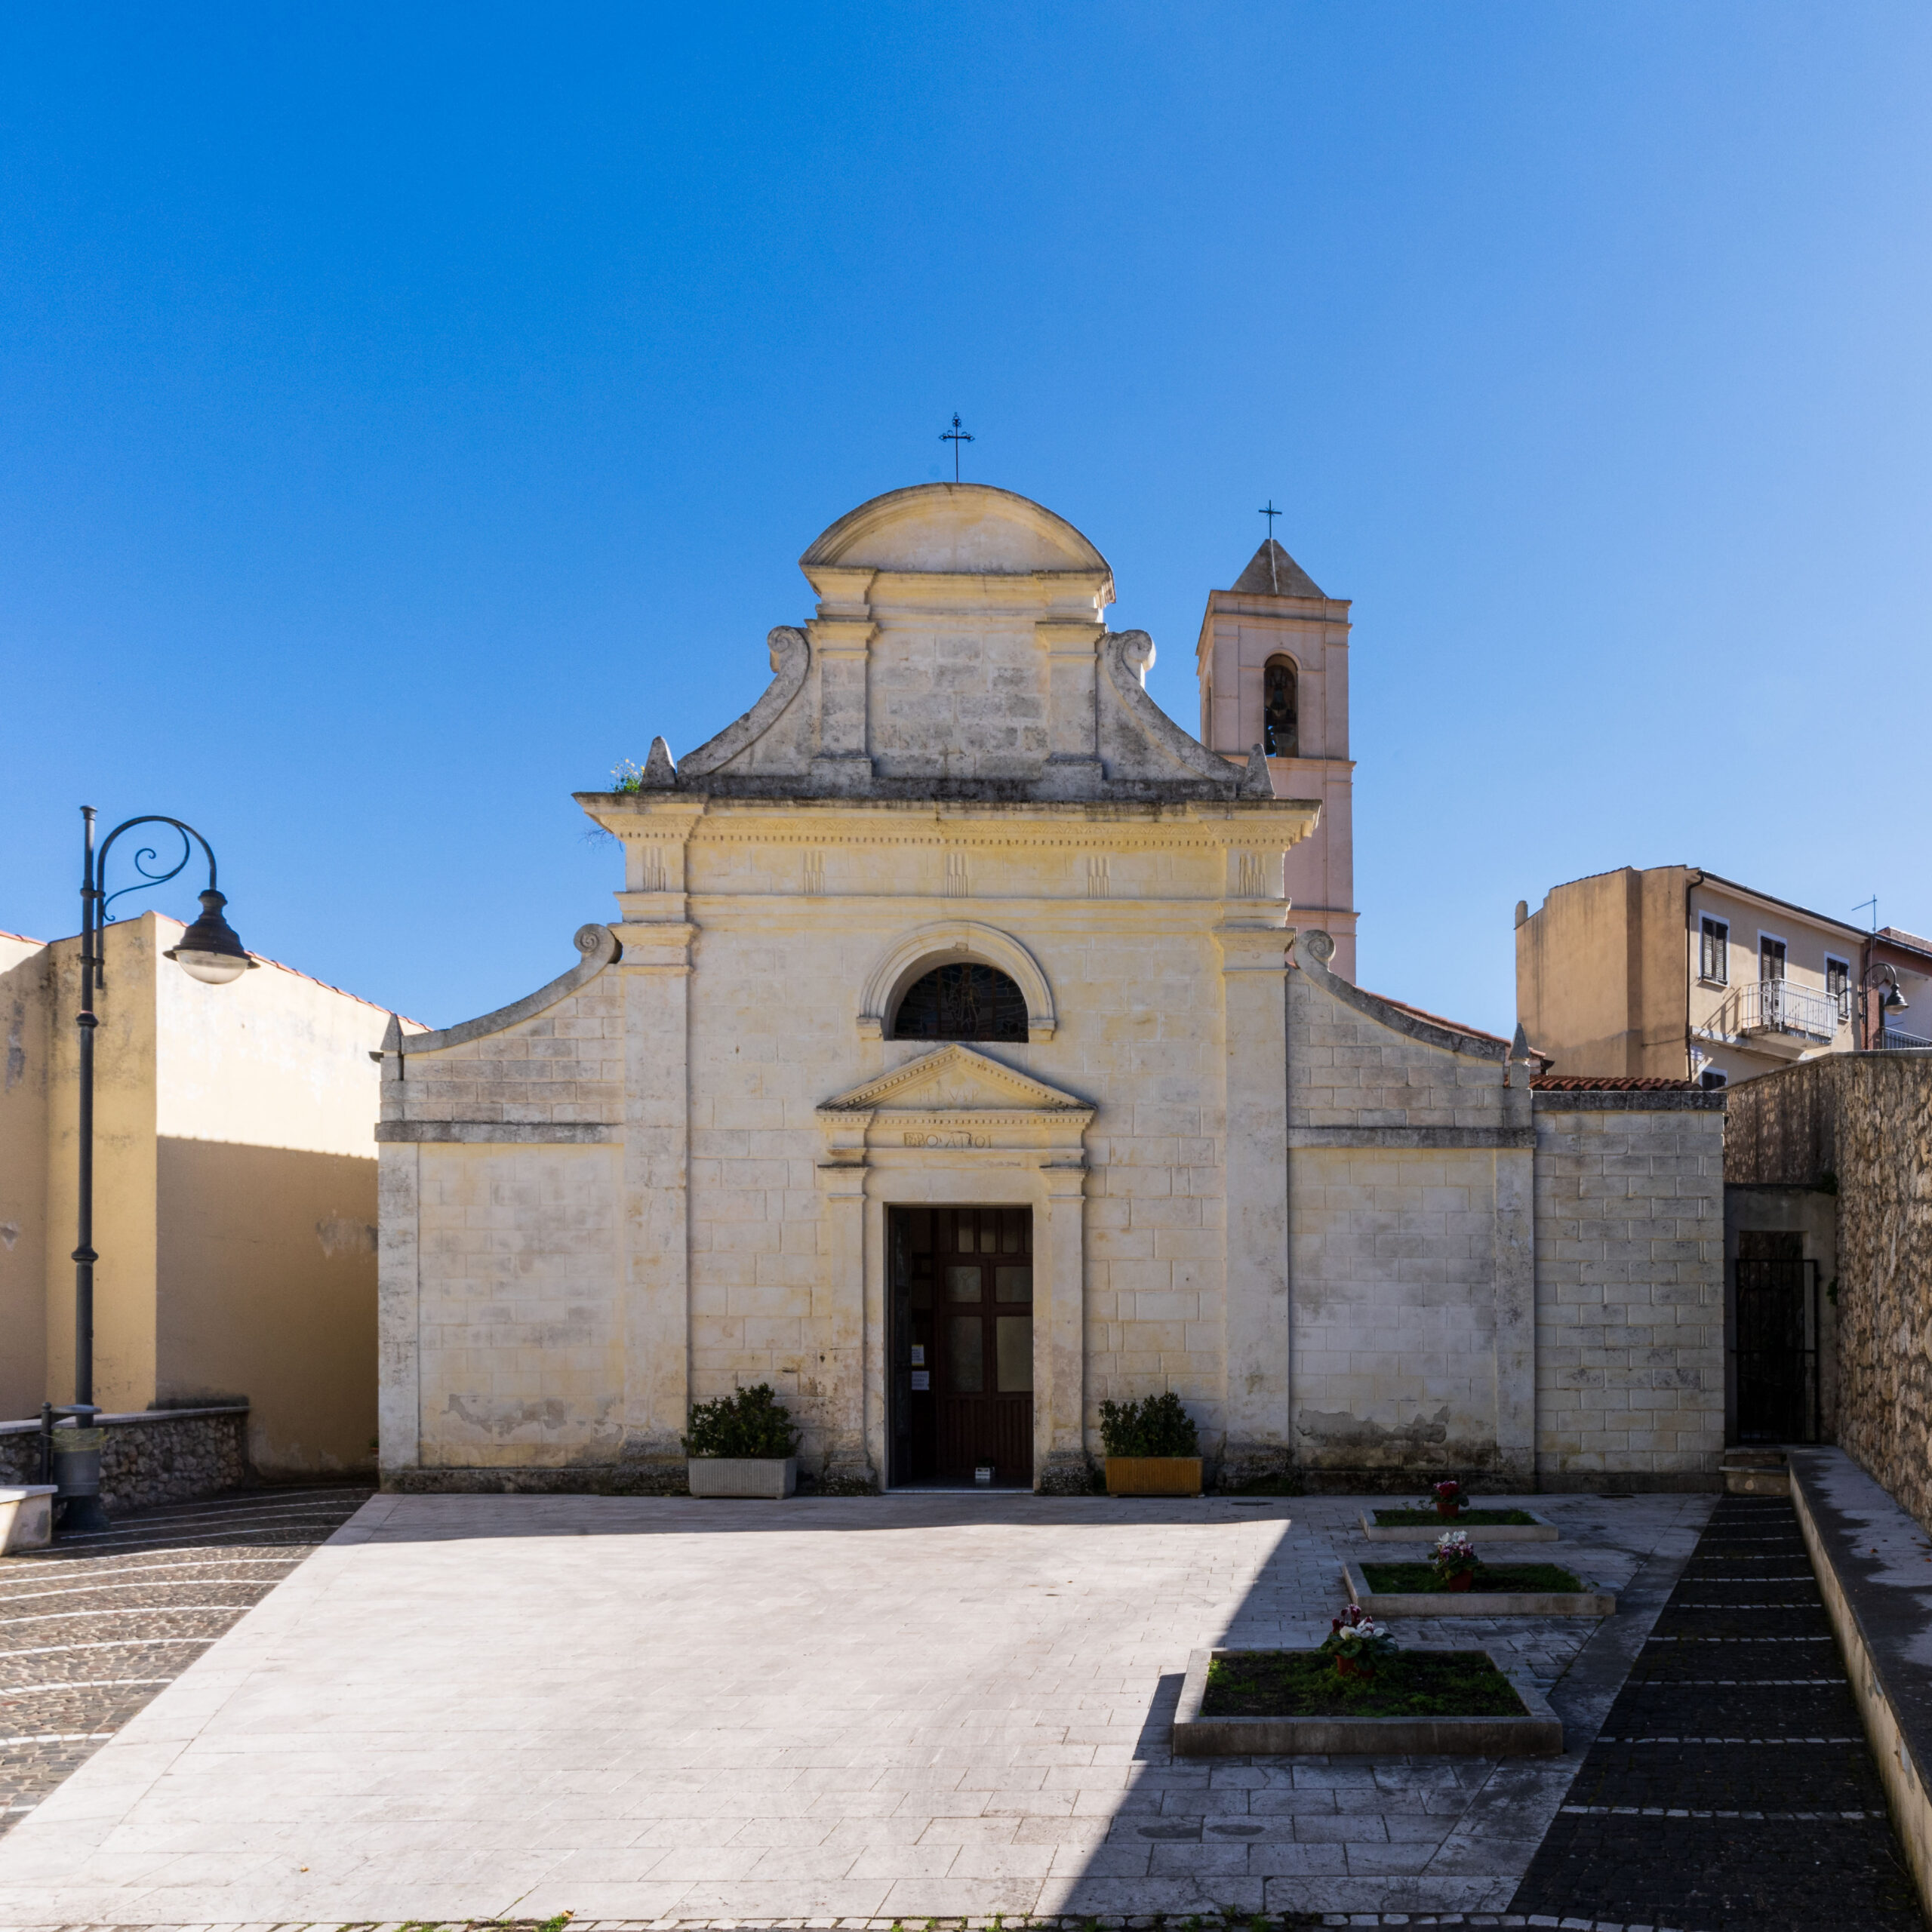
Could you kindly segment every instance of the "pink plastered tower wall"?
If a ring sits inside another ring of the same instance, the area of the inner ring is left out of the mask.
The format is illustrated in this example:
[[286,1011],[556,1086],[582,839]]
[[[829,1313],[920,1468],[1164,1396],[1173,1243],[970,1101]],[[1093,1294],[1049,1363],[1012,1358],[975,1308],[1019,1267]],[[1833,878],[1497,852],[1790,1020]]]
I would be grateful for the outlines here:
[[1285,881],[1293,925],[1328,931],[1337,944],[1332,971],[1352,983],[1355,980],[1357,912],[1353,890],[1352,808],[1352,761],[1349,754],[1348,660],[1350,604],[1327,597],[1281,546],[1271,540],[1261,546],[1230,589],[1211,591],[1196,650],[1202,743],[1238,762],[1264,739],[1264,678],[1270,660],[1286,658],[1295,671],[1297,728],[1294,752],[1269,759],[1277,795],[1318,799],[1322,810],[1316,830],[1287,854]]

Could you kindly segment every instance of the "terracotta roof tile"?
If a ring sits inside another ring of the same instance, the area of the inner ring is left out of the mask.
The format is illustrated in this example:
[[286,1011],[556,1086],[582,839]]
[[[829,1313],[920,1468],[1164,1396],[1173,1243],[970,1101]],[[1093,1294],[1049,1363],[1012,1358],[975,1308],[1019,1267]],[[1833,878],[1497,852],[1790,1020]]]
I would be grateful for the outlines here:
[[1371,992],[1371,996],[1388,1005],[1442,1029],[1472,1038],[1491,1041],[1507,1046],[1509,1043],[1505,1038],[1445,1017],[1386,995]]
[[1932,955],[1932,941],[1890,925],[1879,929],[1873,937],[1894,944]]

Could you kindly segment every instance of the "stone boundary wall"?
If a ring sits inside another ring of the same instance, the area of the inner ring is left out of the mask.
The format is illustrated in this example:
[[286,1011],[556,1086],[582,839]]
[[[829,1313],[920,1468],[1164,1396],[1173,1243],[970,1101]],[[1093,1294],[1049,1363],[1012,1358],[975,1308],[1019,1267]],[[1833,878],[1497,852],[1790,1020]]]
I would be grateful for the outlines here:
[[[230,1405],[220,1407],[137,1412],[101,1417],[99,1424],[108,1437],[103,1451],[102,1500],[110,1511],[195,1500],[248,1486],[255,1478],[247,1455],[248,1407]],[[37,1420],[0,1423],[0,1484],[38,1484],[41,1481],[41,1423]]]
[[1756,1078],[1730,1090],[1725,1177],[1727,1182],[1837,1189],[1837,1426],[1839,1444],[1920,1521],[1932,1527],[1932,1356],[1920,1341],[1932,1323],[1932,1054],[1881,1052],[1829,1055]]
[[1534,1092],[1537,1482],[1538,1490],[1706,1490],[1717,1487],[1724,1430],[1724,1145],[1727,1093],[1568,1090]]

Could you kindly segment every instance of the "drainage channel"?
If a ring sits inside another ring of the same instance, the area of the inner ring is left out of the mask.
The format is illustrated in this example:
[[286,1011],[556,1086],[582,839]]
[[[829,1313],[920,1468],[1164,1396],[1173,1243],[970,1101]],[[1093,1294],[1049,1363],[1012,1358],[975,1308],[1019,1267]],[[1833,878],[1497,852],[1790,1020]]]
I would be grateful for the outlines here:
[[1789,1500],[1726,1496],[1720,1501],[1512,1903],[1511,1912],[1554,1924],[1593,1919],[1685,1928],[1687,1932],[1814,1932],[1824,1926],[1857,1926],[1864,1932],[1923,1932],[1924,1924]]

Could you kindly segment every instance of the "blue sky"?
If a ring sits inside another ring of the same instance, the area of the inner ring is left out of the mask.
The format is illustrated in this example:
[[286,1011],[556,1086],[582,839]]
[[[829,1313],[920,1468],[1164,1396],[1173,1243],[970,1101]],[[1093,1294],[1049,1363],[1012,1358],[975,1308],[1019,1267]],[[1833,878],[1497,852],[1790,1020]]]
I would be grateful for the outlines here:
[[1927,712],[1932,17],[1922,5],[1293,6],[509,7],[14,7],[0,23],[0,926],[45,936],[73,930],[78,804],[186,817],[215,842],[236,926],[254,948],[437,1024],[506,1002],[570,964],[574,927],[609,915],[617,863],[570,799],[661,733],[683,750],[749,705],[768,678],[763,634],[808,610],[797,555],[854,503],[940,474],[952,410],[976,432],[965,473],[1040,498],[1084,529],[1115,568],[1115,622],[1155,635],[1155,694],[1191,728],[1201,605],[1251,554],[1272,495],[1286,545],[1330,594],[1353,598],[1358,873],[1364,984],[1504,1031],[1513,1015],[1513,903],[1607,866],[1687,860],[1841,915],[1875,891],[1886,921],[1932,930],[1921,749]]

